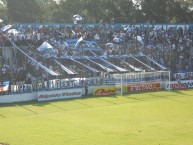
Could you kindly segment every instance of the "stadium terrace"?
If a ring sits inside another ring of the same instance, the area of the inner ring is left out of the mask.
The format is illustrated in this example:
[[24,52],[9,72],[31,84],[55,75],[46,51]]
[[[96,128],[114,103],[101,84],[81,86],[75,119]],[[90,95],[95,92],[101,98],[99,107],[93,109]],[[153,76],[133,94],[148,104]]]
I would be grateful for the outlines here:
[[[1,28],[1,32],[0,43],[1,47],[0,52],[0,80],[1,84],[0,91],[1,95],[20,93],[38,92],[50,90],[77,88],[88,86],[115,85],[117,80],[112,76],[115,74],[152,72],[161,71],[166,71],[170,70],[171,74],[171,81],[191,80],[193,64],[192,65],[193,41],[192,25],[171,25],[163,24],[158,25],[142,24],[138,25],[120,24],[70,24],[66,25],[58,24],[16,24],[9,27],[11,28]],[[128,82],[134,82],[139,80],[139,78],[136,80],[130,76]]]

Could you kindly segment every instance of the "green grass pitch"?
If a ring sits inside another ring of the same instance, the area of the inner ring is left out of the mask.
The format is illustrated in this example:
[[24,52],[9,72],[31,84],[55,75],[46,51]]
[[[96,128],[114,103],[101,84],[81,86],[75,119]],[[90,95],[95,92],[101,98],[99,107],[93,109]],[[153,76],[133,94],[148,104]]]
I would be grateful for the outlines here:
[[193,90],[181,90],[179,91],[163,91],[159,92],[137,93],[123,96],[97,97],[91,97],[69,100],[64,100],[49,102],[39,102],[17,103],[7,105],[3,104],[0,105],[0,142],[7,143],[10,145],[193,145]]

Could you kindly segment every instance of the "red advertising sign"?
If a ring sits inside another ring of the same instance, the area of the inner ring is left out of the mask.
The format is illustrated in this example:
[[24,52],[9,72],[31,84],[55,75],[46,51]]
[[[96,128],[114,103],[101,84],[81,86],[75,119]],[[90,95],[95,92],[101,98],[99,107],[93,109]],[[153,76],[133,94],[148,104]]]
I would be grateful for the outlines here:
[[138,84],[128,85],[128,92],[133,92],[144,91],[148,91],[159,90],[160,88],[160,83],[157,83],[153,84]]

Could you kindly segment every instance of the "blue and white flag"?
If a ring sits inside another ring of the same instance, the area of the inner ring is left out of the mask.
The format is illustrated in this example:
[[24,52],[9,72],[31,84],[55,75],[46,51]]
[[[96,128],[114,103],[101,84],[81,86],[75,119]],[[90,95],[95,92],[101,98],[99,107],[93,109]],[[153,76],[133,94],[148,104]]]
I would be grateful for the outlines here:
[[0,19],[0,23],[1,23],[5,20]]
[[83,37],[81,36],[76,43],[74,47],[76,49],[80,43],[81,42],[83,41]]
[[137,40],[139,43],[143,45],[144,43],[141,36],[137,36]]
[[10,82],[9,81],[5,81],[4,83],[3,81],[3,91],[8,91],[9,89],[9,84]]
[[74,19],[78,21],[82,20],[82,16],[81,16],[78,14],[77,14],[73,16],[73,20]]
[[1,32],[4,32],[12,28],[12,25],[7,25],[3,27],[0,29]]
[[77,14],[73,16],[73,20],[74,24],[77,24],[77,21],[81,21],[83,19],[82,16],[81,16],[78,14]]

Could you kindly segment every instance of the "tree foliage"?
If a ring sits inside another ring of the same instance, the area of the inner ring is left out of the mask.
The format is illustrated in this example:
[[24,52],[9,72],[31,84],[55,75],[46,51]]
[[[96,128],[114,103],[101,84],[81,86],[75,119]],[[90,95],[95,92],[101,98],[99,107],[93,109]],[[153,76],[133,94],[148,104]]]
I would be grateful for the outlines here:
[[81,22],[88,23],[97,23],[101,22],[108,23],[143,23],[147,22],[154,23],[188,23],[192,22],[193,18],[193,0],[136,0],[133,3],[133,0],[62,0],[58,3],[53,0],[1,0],[0,9],[0,16],[3,18],[9,18],[9,22],[32,23],[40,22],[45,23],[72,23],[72,18],[74,14],[79,14],[85,19]]
[[7,14],[9,19],[14,22],[29,23],[35,22],[38,19],[36,19],[39,14],[40,11],[39,6],[36,0],[7,0]]

